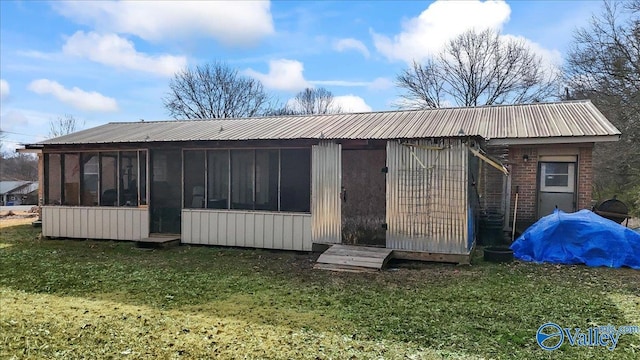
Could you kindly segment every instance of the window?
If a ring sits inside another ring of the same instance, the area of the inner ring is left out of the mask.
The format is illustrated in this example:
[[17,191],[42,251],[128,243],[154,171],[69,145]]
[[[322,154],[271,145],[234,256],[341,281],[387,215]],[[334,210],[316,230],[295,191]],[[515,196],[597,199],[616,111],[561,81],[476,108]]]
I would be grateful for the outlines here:
[[119,206],[138,206],[138,157],[137,152],[120,152],[119,190]]
[[100,198],[100,206],[116,206],[118,202],[118,191],[117,187],[118,171],[117,163],[118,155],[116,151],[112,153],[100,153],[100,189],[101,193]]
[[231,209],[254,209],[254,150],[231,150]]
[[265,210],[278,211],[278,193],[279,171],[279,150],[256,150],[255,155],[255,209],[260,210]]
[[64,180],[63,197],[63,201],[64,205],[80,205],[80,167],[79,154],[64,154],[63,157],[64,171],[63,176]]
[[229,151],[225,150],[213,150],[207,152],[208,161],[207,166],[207,208],[218,209],[229,209]]
[[61,154],[45,154],[45,174],[46,178],[45,197],[45,205],[62,205],[62,183],[61,160]]
[[541,191],[552,192],[572,192],[574,187],[575,167],[575,163],[563,162],[541,162]]
[[311,164],[311,154],[309,149],[283,149],[281,152],[281,164],[280,211],[303,212],[310,212]]
[[99,167],[98,154],[94,153],[81,153],[82,175],[82,183],[81,204],[84,206],[94,206],[98,205],[98,193],[99,171]]
[[243,150],[210,150],[205,152],[198,150],[184,150],[184,184],[183,195],[185,208],[233,209],[302,212],[310,212],[311,154],[309,149],[286,149],[282,150],[266,149]]
[[205,151],[184,151],[184,208],[204,208],[206,204],[205,197]]

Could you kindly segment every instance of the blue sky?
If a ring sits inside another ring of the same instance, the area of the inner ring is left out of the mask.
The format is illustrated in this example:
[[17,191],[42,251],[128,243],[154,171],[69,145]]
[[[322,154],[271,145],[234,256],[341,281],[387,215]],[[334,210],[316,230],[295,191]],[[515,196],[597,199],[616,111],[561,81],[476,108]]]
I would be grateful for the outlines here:
[[76,2],[48,1],[0,1],[0,128],[5,131],[4,150],[11,150],[21,143],[32,143],[48,138],[49,121],[65,114],[71,114],[83,122],[85,128],[116,121],[161,120],[170,118],[162,105],[171,75],[180,68],[216,60],[225,62],[243,74],[261,80],[270,94],[281,103],[285,103],[304,87],[324,87],[332,91],[345,111],[394,110],[399,91],[393,85],[394,78],[413,59],[423,59],[438,50],[445,41],[470,28],[497,28],[506,36],[521,37],[548,63],[559,65],[570,43],[573,29],[586,24],[591,14],[599,11],[601,3],[596,1],[475,1],[460,1],[298,1],[246,2],[198,1],[190,2],[150,1],[140,2],[82,1]]

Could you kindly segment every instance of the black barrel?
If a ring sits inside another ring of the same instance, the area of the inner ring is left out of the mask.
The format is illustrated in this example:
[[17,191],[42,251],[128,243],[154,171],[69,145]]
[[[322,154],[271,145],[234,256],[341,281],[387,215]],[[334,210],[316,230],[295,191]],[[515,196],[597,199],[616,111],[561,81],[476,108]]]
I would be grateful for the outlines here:
[[480,217],[478,245],[497,245],[502,244],[503,240],[504,214],[494,210],[482,211]]

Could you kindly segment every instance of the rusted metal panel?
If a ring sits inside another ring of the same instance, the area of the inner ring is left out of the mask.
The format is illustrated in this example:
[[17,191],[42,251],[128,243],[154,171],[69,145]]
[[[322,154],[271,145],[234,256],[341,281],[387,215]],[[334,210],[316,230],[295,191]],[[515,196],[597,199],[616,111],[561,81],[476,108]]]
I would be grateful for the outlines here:
[[89,239],[131,240],[139,240],[149,236],[149,212],[147,208],[111,207],[91,207],[43,206],[42,211],[42,227],[44,236]]
[[468,186],[468,162],[469,150],[461,140],[450,140],[422,140],[410,141],[414,146],[407,146],[398,141],[389,141],[387,148],[387,209],[386,213],[387,227],[386,247],[392,249],[452,254],[467,254],[469,250],[468,225],[469,219]]
[[177,141],[231,141],[254,140],[320,139],[409,139],[459,136],[460,130],[467,136],[478,136],[488,139],[535,139],[589,137],[601,137],[610,141],[620,133],[589,100],[580,101],[458,108],[450,108],[341,114],[284,116],[238,119],[218,119],[191,121],[164,121],[112,123],[41,142],[37,144],[93,144],[166,142]]
[[340,197],[342,172],[341,167],[342,162],[341,157],[341,145],[330,142],[324,141],[312,147],[312,197],[311,204],[312,226],[312,238],[314,243],[341,243],[341,201]]
[[181,243],[275,249],[285,250],[312,251],[310,214],[302,213],[269,212],[249,211],[220,210],[182,209],[182,226]]

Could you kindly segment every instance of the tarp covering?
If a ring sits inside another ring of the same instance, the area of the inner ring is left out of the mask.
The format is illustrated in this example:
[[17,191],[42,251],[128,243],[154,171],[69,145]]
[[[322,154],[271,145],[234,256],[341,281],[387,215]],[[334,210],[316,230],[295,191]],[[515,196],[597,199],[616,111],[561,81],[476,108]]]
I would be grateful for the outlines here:
[[604,218],[588,210],[583,210],[573,213],[567,213],[556,209],[553,213],[542,218],[523,233],[511,246],[515,258],[525,261],[546,262],[562,264],[578,264],[582,263],[588,266],[604,266],[616,268],[625,266],[640,270],[640,234],[610,220]]

